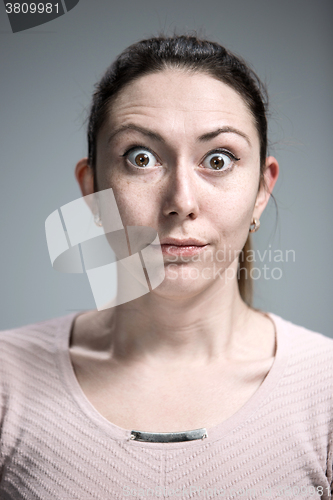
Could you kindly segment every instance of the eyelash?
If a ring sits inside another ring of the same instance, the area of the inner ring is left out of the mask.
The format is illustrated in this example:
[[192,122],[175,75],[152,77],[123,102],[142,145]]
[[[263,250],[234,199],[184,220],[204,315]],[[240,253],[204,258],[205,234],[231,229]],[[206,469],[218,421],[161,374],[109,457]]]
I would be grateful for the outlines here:
[[[222,153],[226,155],[234,162],[236,162],[240,160],[241,159],[237,157],[232,153],[228,150],[223,148],[216,148],[205,155],[204,159],[209,156],[215,153]],[[127,149],[125,153],[119,156],[126,158],[133,150],[140,148],[140,149],[144,149],[148,151],[153,155],[156,157],[156,154],[149,148],[145,146],[138,144],[136,144]],[[234,163],[232,166],[226,169],[222,170],[217,170],[211,169],[211,171],[214,172],[218,173],[220,175],[226,172],[231,170],[234,166]],[[140,170],[144,170],[144,168],[140,167],[136,167],[133,165],[134,168],[138,168]]]

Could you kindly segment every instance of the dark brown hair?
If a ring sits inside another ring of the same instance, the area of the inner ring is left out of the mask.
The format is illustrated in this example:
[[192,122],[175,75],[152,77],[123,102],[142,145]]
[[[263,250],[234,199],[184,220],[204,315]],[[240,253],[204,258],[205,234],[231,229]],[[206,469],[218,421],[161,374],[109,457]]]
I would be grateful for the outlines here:
[[[260,142],[260,182],[258,188],[264,183],[264,175],[265,161],[267,154],[267,109],[268,101],[266,89],[256,74],[240,57],[236,56],[219,44],[190,35],[168,37],[160,36],[138,42],[130,46],[122,52],[110,66],[95,87],[88,124],[88,153],[89,165],[93,169],[95,191],[97,191],[96,172],[96,145],[98,133],[105,121],[112,101],[123,88],[136,79],[142,76],[169,68],[177,68],[188,70],[204,72],[230,86],[241,96],[247,105],[254,119]],[[250,274],[252,267],[246,256],[251,248],[250,233],[239,257],[238,283],[241,297],[248,305],[252,305],[253,286]]]

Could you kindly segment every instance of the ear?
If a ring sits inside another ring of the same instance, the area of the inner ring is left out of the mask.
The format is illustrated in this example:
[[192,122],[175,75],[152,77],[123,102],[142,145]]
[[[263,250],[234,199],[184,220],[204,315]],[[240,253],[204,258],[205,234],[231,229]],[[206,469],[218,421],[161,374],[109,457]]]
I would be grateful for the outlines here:
[[83,196],[86,196],[90,194],[94,193],[94,178],[93,171],[88,162],[88,158],[82,158],[77,164],[75,170],[75,176],[77,181],[79,185]]
[[264,173],[264,181],[261,185],[257,196],[254,208],[253,215],[254,218],[259,219],[263,212],[268,202],[279,174],[279,165],[277,161],[272,155],[266,158]]

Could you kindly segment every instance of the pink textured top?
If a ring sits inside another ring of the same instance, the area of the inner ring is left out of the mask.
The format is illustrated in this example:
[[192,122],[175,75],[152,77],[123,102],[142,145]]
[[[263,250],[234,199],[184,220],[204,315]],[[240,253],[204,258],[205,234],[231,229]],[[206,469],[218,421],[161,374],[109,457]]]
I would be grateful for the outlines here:
[[333,421],[333,339],[293,324],[272,313],[268,313],[276,327],[277,350],[272,368],[259,388],[246,404],[230,418],[209,429],[207,439],[170,443],[155,443],[130,440],[130,431],[110,423],[87,400],[76,378],[69,358],[69,339],[75,313],[58,318],[6,331],[0,333],[0,500],[99,500],[133,498],[190,498],[301,499],[332,499]]

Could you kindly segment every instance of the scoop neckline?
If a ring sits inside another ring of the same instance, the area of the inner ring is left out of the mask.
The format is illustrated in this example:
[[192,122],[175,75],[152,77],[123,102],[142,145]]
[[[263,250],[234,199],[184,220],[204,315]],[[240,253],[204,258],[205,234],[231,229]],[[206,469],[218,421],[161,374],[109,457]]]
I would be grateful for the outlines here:
[[79,311],[62,317],[57,330],[56,341],[56,357],[61,378],[66,388],[67,392],[81,412],[99,431],[103,431],[105,437],[119,441],[126,442],[130,445],[153,449],[187,449],[210,444],[221,439],[231,432],[239,428],[246,423],[251,416],[258,410],[260,406],[269,395],[282,377],[287,361],[287,333],[289,322],[274,313],[259,311],[270,318],[275,327],[275,343],[276,347],[274,361],[268,373],[259,387],[247,402],[232,415],[220,423],[210,428],[206,428],[208,436],[203,440],[197,440],[168,443],[160,443],[131,440],[131,429],[125,429],[107,420],[90,402],[83,391],[78,381],[70,358],[69,347],[70,338],[75,319],[86,311]]

